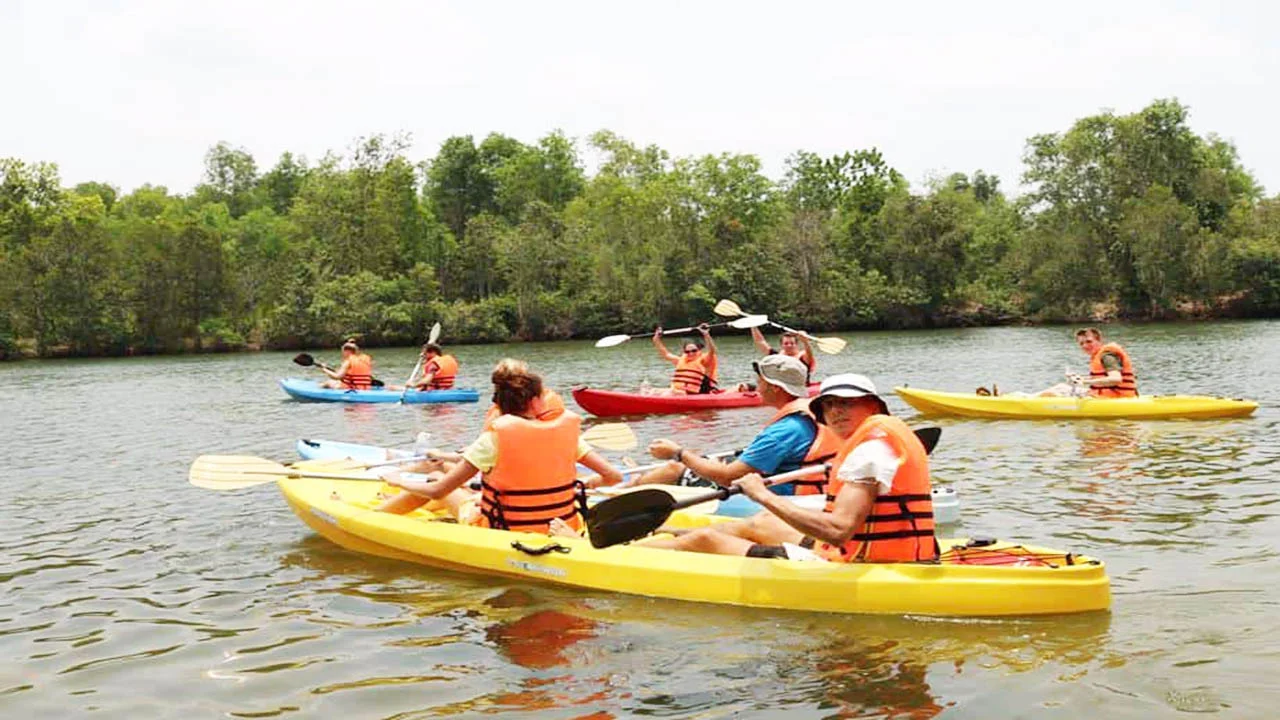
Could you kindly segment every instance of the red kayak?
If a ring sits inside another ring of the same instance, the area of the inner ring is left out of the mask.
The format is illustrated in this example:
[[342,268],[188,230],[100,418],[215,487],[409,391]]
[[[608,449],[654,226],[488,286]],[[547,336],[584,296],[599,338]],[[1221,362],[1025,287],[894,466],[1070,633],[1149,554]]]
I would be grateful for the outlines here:
[[[581,408],[596,416],[638,415],[643,414],[670,414],[692,412],[703,410],[749,407],[762,405],[760,394],[754,391],[724,391],[705,394],[664,396],[592,389],[582,385],[572,389],[573,398]],[[811,383],[808,389],[811,397],[818,393],[820,383]]]

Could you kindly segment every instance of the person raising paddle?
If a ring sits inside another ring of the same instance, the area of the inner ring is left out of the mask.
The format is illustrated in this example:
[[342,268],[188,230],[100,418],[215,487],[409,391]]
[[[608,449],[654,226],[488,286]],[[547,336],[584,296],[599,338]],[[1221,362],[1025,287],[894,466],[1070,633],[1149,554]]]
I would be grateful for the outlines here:
[[[498,529],[546,533],[556,519],[577,531],[581,524],[576,462],[600,474],[585,484],[592,486],[617,484],[623,476],[580,437],[580,417],[567,410],[551,420],[536,420],[536,405],[543,392],[542,379],[518,361],[504,360],[493,369],[494,399],[502,414],[462,454],[460,461],[444,473],[431,473],[426,480],[403,479],[395,469],[385,472],[384,479],[405,491],[383,502],[377,510],[403,515],[432,500],[441,501],[452,516],[462,523]],[[462,486],[478,473],[483,473],[481,493],[473,493]]]
[[[786,331],[781,336],[781,354],[799,359],[806,367],[808,372],[807,381],[811,378],[816,366],[816,358],[808,339],[794,332]],[[770,345],[758,328],[752,327],[751,334],[755,345],[762,355],[778,354],[779,352]]]
[[711,337],[708,324],[702,323],[696,327],[703,339],[703,343],[688,341],[682,344],[682,352],[679,356],[670,352],[662,342],[662,327],[657,327],[652,338],[652,342],[662,358],[674,364],[675,369],[670,386],[654,393],[664,395],[705,394],[715,391],[718,380],[718,362],[716,346]]
[[320,368],[330,379],[321,384],[322,387],[334,389],[363,390],[371,388],[373,383],[373,360],[368,354],[362,352],[354,339],[348,339],[341,347],[343,361],[336,370],[325,367]]
[[646,547],[749,557],[844,562],[922,562],[937,559],[927,453],[921,441],[899,418],[892,417],[869,378],[851,373],[828,378],[811,404],[812,413],[840,438],[841,445],[826,483],[826,503],[823,511],[805,509],[772,493],[759,474],[748,474],[736,481],[743,493],[763,506],[765,510],[744,521],[713,525],[672,538],[658,538],[638,543]]
[[440,345],[430,341],[422,347],[421,355],[422,361],[422,376],[415,382],[408,383],[411,388],[422,391],[453,388],[459,368],[459,363],[454,356],[444,354]]

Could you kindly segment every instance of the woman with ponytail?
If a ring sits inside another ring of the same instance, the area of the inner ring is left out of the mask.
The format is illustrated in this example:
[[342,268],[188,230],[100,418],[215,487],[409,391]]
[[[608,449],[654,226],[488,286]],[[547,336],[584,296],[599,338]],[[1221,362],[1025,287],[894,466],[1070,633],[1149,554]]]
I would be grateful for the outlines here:
[[[496,365],[491,376],[494,388],[493,401],[500,413],[450,468],[429,475],[427,480],[406,480],[393,471],[387,481],[405,491],[383,503],[378,509],[403,515],[431,500],[440,501],[459,522],[492,528],[546,533],[554,520],[562,522],[575,529],[581,528],[579,488],[619,483],[622,474],[580,438],[580,417],[568,410],[550,419],[539,419],[543,389],[541,378],[519,360],[505,359]],[[576,479],[578,462],[600,475],[581,484]],[[478,473],[483,473],[481,493],[474,493],[463,486]]]

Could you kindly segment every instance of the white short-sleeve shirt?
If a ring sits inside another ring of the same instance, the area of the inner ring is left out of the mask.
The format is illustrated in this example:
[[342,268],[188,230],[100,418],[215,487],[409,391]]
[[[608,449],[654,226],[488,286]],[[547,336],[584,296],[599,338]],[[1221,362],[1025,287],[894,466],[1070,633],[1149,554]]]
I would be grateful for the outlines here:
[[859,444],[849,455],[837,471],[837,477],[845,483],[873,481],[877,483],[879,494],[883,495],[889,493],[892,487],[892,481],[901,464],[900,458],[889,443],[882,439],[872,439]]

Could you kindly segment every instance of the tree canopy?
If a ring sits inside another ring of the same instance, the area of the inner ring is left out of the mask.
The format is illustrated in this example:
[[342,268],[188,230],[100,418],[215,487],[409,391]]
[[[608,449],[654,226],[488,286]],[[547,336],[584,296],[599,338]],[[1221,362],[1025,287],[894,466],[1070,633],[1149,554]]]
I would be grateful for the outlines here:
[[[755,155],[728,153],[681,158],[601,130],[581,144],[557,131],[529,143],[499,134],[451,137],[426,162],[408,158],[406,137],[371,136],[313,162],[286,152],[264,173],[247,150],[217,142],[204,157],[204,181],[186,196],[147,184],[126,194],[104,181],[64,187],[53,164],[0,158],[0,355],[87,355],[317,345],[356,335],[369,345],[418,343],[437,319],[458,342],[586,337],[708,319],[716,299],[727,296],[756,311],[818,330],[1120,317],[1159,318],[1192,315],[1276,315],[1280,310],[1280,197],[1267,199],[1228,141],[1190,130],[1186,105],[1160,99],[1129,116],[1104,112],[1026,141],[1023,197],[1006,198],[1000,179],[980,170],[934,179],[916,192],[874,147],[823,157],[801,149],[789,158],[782,179],[768,178]],[[594,176],[584,171],[587,150],[599,159]]]

